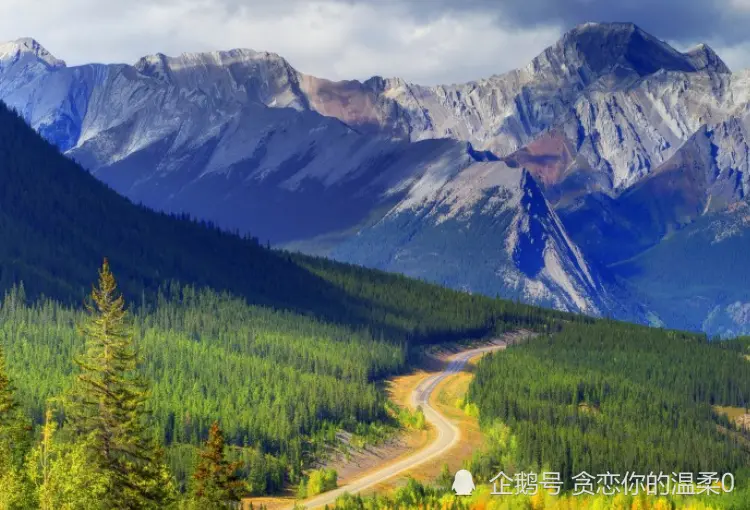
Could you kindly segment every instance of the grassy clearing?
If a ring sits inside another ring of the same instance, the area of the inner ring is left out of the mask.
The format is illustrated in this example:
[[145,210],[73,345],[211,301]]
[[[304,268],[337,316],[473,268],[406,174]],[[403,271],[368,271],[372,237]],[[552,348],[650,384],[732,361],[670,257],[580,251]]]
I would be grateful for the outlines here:
[[736,422],[739,419],[748,413],[748,409],[740,407],[724,406],[712,406],[717,413],[726,415],[729,419]]

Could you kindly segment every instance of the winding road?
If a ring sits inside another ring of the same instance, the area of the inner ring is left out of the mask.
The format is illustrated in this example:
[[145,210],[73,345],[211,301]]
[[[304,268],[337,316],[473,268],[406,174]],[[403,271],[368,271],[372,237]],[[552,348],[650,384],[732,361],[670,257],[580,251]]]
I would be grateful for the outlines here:
[[429,404],[429,400],[433,392],[441,381],[461,371],[465,365],[470,359],[488,352],[506,348],[506,344],[500,340],[496,340],[492,345],[463,351],[452,355],[447,359],[449,363],[443,371],[428,377],[419,384],[412,394],[411,402],[413,407],[421,406],[427,422],[431,424],[437,431],[437,438],[426,447],[403,459],[388,466],[368,474],[346,485],[302,502],[303,507],[311,509],[334,503],[337,497],[347,492],[352,494],[357,493],[372,487],[390,478],[394,477],[444,454],[456,444],[460,437],[460,430],[444,416]]

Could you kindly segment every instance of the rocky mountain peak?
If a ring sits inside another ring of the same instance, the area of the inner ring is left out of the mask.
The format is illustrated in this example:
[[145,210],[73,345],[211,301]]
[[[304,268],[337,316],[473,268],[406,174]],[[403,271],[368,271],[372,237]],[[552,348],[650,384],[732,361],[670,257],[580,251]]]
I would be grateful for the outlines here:
[[161,53],[157,53],[157,54],[145,56],[138,60],[134,66],[141,74],[162,80],[167,78],[169,70],[168,57]]
[[632,23],[621,23],[586,23],[578,26],[567,32],[551,50],[573,65],[580,64],[597,74],[609,71],[619,66],[635,71],[639,76],[646,76],[660,70],[690,72],[702,71],[727,72],[728,68],[715,53],[706,46],[698,48],[692,52],[684,54],[678,51],[665,42],[653,36]]
[[25,37],[16,40],[4,43],[0,43],[0,63],[6,64],[8,61],[12,64],[26,57],[31,57],[43,63],[50,68],[65,67],[65,62],[55,57],[40,44],[39,42],[32,38]]
[[135,65],[136,69],[158,62],[162,66],[175,70],[181,70],[211,66],[227,67],[238,64],[250,65],[263,63],[284,66],[289,66],[285,59],[274,53],[243,48],[235,48],[230,50],[199,52],[188,52],[175,56],[169,56],[159,53],[142,57]]
[[715,72],[724,74],[731,73],[730,69],[712,48],[702,42],[684,54],[689,57],[695,67],[699,70],[712,70]]
[[208,96],[213,103],[230,101],[234,104],[260,103],[269,106],[292,107],[298,109],[306,107],[306,101],[299,91],[298,85],[301,75],[283,58],[275,53],[254,51],[250,49],[233,49],[222,51],[183,53],[177,56],[169,56],[159,53],[143,57],[133,66],[142,74],[173,85],[189,93],[200,91]]

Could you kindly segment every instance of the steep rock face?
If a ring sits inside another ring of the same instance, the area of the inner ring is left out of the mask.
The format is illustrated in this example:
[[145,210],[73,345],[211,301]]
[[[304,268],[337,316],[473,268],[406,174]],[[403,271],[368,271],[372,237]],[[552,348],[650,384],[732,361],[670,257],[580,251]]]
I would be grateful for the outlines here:
[[690,60],[694,68],[699,71],[712,70],[716,72],[725,74],[731,72],[728,66],[724,63],[716,52],[706,44],[702,43],[686,52],[686,54]]
[[562,309],[598,314],[608,309],[607,294],[598,276],[571,240],[531,175],[523,169],[509,167],[503,162],[477,162],[458,172],[429,170],[414,184],[406,197],[381,220],[333,250],[334,257],[403,273],[473,292],[482,292],[547,304]]
[[[467,84],[427,87],[407,83],[399,79],[374,78],[364,83],[331,84],[332,89],[344,89],[360,98],[350,106],[338,101],[337,109],[324,111],[354,125],[380,126],[381,132],[414,140],[444,137],[470,141],[478,150],[489,150],[499,156],[509,156],[551,131],[560,131],[581,156],[581,166],[587,176],[574,175],[579,168],[568,169],[564,175],[585,183],[584,191],[592,188],[612,194],[633,185],[665,161],[702,125],[724,115],[747,100],[747,87],[733,80],[728,68],[708,46],[701,45],[683,54],[632,24],[620,23],[595,24],[589,23],[572,29],[556,44],[548,48],[524,68]],[[372,106],[363,122],[357,121],[362,102]]]
[[[61,68],[66,66],[65,62],[56,58],[51,54],[35,40],[30,38],[22,38],[17,40],[0,44],[0,68],[5,70],[14,67],[17,71],[16,76],[22,76],[27,78],[31,78],[40,71]],[[6,87],[10,83],[5,83]]]
[[638,298],[662,323],[703,331],[713,335],[731,336],[749,333],[750,285],[745,256],[750,238],[750,215],[748,211],[747,195],[750,187],[748,161],[750,146],[748,142],[749,114],[745,106],[717,122],[702,126],[661,165],[647,177],[616,197],[590,193],[570,205],[560,208],[559,212],[571,235],[589,258],[607,265],[620,281],[626,281],[631,289],[637,289]]
[[[637,184],[670,158],[703,125],[718,121],[744,108],[748,98],[748,90],[742,78],[724,74],[669,72],[660,71],[626,87],[590,90],[576,101],[555,127],[547,130],[520,150],[508,155],[506,159],[529,165],[530,170],[539,177],[555,206],[562,205],[580,195],[593,192],[602,192],[614,196]],[[563,146],[565,155],[561,158]]]
[[300,74],[300,88],[307,99],[310,108],[323,115],[336,118],[357,130],[366,134],[379,135],[408,141],[411,130],[409,117],[399,104],[382,94],[384,80],[375,77],[363,83],[355,80],[335,82],[307,75]]
[[422,87],[407,84],[397,79],[383,82],[383,95],[393,98],[409,113],[413,140],[428,137],[451,137],[468,140],[481,149],[492,149],[501,156],[521,147],[542,131],[554,125],[577,99],[585,95],[588,90],[622,88],[633,84],[639,79],[659,71],[692,73],[725,74],[729,71],[725,64],[706,46],[683,55],[632,24],[620,23],[597,24],[589,23],[572,29],[556,44],[548,48],[524,68],[475,82],[450,86]]
[[[201,130],[214,131],[242,108],[249,105],[262,105],[302,110],[307,107],[305,98],[298,90],[297,73],[278,55],[245,50],[199,54],[185,54],[174,58],[161,55],[143,57],[134,66],[120,65],[89,65],[74,67],[45,67],[44,72],[26,73],[27,66],[19,67],[19,62],[11,62],[0,74],[2,99],[22,112],[31,125],[41,132],[60,133],[57,137],[47,137],[64,150],[74,148],[118,128],[124,128],[128,143],[103,146],[96,158],[103,164],[119,160],[154,142],[175,135],[177,144],[188,140]],[[25,76],[23,81],[8,79],[14,76]]]
[[276,54],[243,49],[236,49],[228,51],[218,51],[207,53],[185,53],[176,57],[171,57],[160,54],[143,57],[133,66],[141,77],[152,78],[161,84],[182,91],[191,92],[184,98],[204,106],[221,107],[259,104],[264,106],[300,110],[308,109],[307,101],[300,89],[299,79],[300,75],[282,58]]
[[657,244],[666,236],[689,225],[705,215],[724,210],[746,198],[750,189],[748,129],[750,125],[750,115],[747,110],[712,124],[702,126],[662,164],[646,177],[616,197],[604,197],[596,193],[583,195],[567,204],[562,204],[558,210],[571,235],[591,258],[605,264],[610,264],[625,260]]
[[407,83],[399,79],[374,78],[365,82],[328,82],[321,88],[303,87],[312,107],[323,114],[337,117],[355,128],[384,133],[389,136],[417,140],[444,137],[470,141],[478,150],[489,150],[499,156],[509,156],[553,132],[563,136],[566,144],[572,146],[574,165],[555,171],[568,182],[552,182],[536,173],[553,203],[595,190],[614,195],[638,182],[667,160],[701,126],[721,118],[747,102],[749,89],[743,77],[732,77],[728,68],[708,45],[701,45],[683,54],[631,24],[621,23],[596,24],[590,23],[575,28],[522,69],[470,83],[446,86],[426,87]]

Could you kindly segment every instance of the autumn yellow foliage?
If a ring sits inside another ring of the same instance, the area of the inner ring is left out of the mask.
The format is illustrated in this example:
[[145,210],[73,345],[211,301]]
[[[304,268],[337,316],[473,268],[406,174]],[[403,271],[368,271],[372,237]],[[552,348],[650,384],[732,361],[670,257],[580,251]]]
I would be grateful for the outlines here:
[[[692,510],[715,510],[722,507],[708,505],[704,502],[695,498],[671,498],[648,496],[633,496],[621,494],[614,496],[574,496],[570,495],[560,496],[554,496],[548,493],[540,492],[532,496],[499,496],[490,494],[489,491],[480,488],[478,493],[461,501],[467,510],[518,510],[522,509],[535,510],[669,510],[677,509]],[[456,496],[449,495],[443,497],[443,508],[450,508]]]

